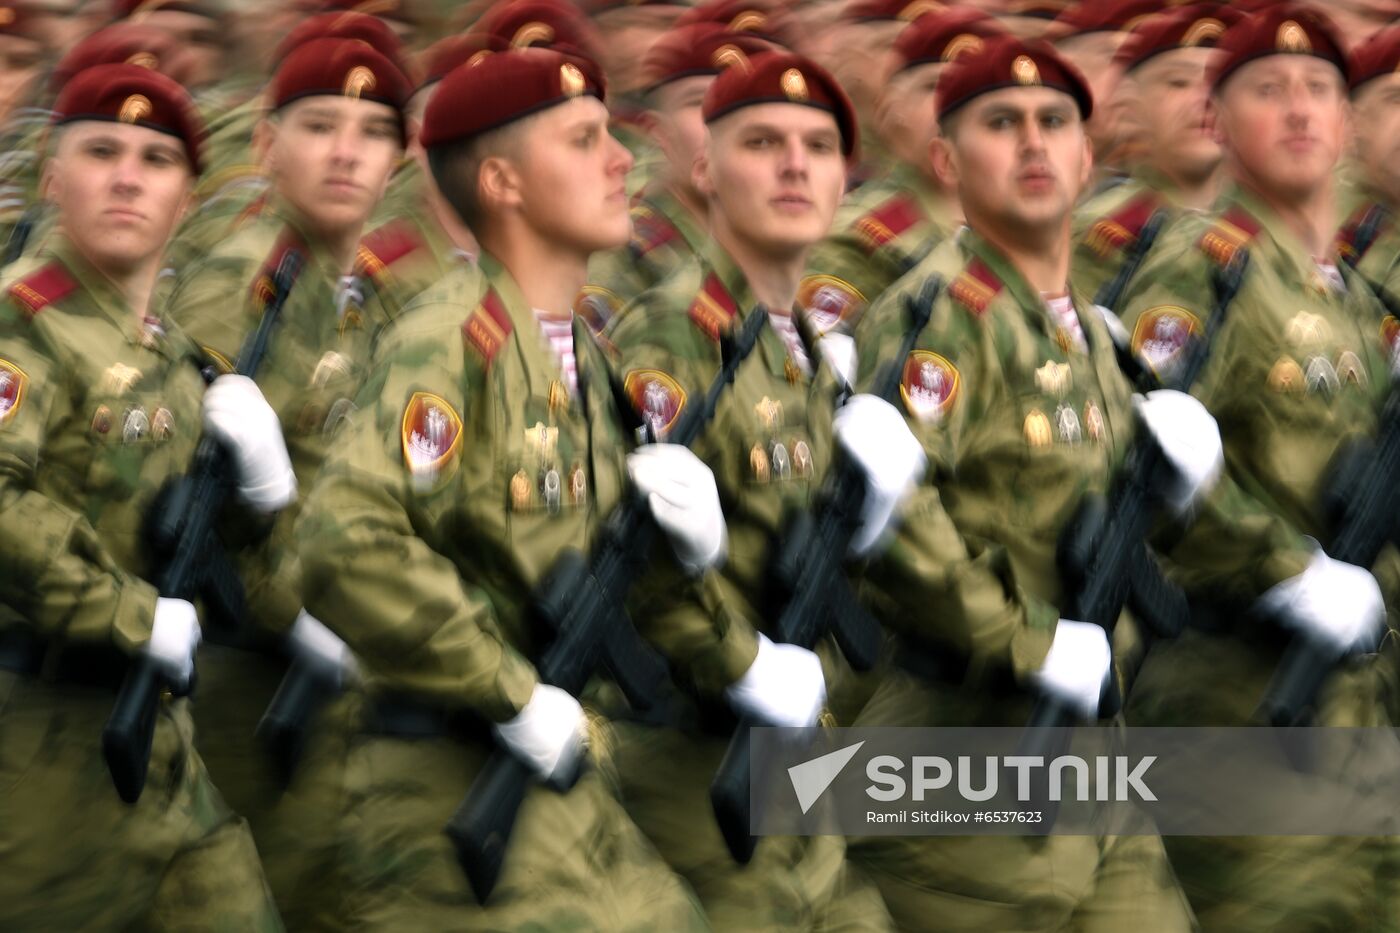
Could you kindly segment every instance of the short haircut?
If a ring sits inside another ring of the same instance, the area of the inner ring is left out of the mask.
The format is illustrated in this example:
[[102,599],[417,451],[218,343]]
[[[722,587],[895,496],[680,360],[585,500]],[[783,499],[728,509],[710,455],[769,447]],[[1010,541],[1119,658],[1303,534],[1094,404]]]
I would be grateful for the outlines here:
[[446,143],[428,149],[427,154],[430,171],[440,192],[464,224],[475,233],[485,218],[485,212],[479,198],[478,186],[481,167],[488,158],[499,156],[517,156],[519,136],[534,116],[533,114],[499,128],[465,139]]

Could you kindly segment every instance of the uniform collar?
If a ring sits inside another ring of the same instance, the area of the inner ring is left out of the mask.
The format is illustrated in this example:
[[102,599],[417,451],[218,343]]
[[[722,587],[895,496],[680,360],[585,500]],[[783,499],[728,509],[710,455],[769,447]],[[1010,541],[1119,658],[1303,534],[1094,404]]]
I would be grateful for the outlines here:
[[707,232],[689,209],[685,207],[666,185],[656,180],[646,186],[637,199],[674,226],[692,252],[701,252],[709,238]]
[[[1003,288],[1019,306],[1028,310],[1035,309],[1035,319],[1050,339],[1055,339],[1060,327],[1042,294],[1030,285],[1014,264],[1001,250],[972,228],[964,228],[958,242],[965,252],[982,261],[1002,283]],[[1095,347],[1096,332],[1089,322],[1091,304],[1071,282],[1068,286],[1071,299],[1080,319],[1080,326],[1091,350]]]
[[[1250,247],[1256,258],[1268,260],[1286,281],[1303,284],[1323,295],[1330,292],[1316,266],[1316,261],[1287,226],[1262,198],[1240,185],[1232,184],[1224,193],[1216,206],[1221,214],[1233,208],[1244,211],[1258,223],[1261,229],[1251,242]],[[1342,263],[1333,244],[1329,246],[1327,260],[1341,267]]]

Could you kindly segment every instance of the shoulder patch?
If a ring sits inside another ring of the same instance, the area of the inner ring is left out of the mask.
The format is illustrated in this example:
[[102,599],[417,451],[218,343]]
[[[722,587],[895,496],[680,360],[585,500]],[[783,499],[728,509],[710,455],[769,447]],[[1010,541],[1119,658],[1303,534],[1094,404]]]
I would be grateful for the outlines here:
[[305,253],[305,246],[299,235],[288,226],[279,236],[263,265],[254,280],[252,288],[253,309],[259,316],[275,294],[275,278],[279,267],[285,255],[292,250],[299,250]]
[[658,439],[663,439],[678,419],[686,403],[687,395],[677,381],[666,373],[652,369],[639,369],[627,373],[624,382],[624,389],[636,412],[651,428]]
[[357,250],[355,265],[358,271],[377,281],[381,279],[395,262],[418,249],[422,244],[422,240],[409,222],[401,220],[393,220],[375,229],[363,237]]
[[992,300],[1005,286],[998,277],[980,258],[974,258],[949,288],[949,295],[979,316],[984,313]]
[[692,321],[713,340],[717,340],[738,312],[736,303],[716,274],[712,272],[707,275],[701,290],[692,303],[688,313]]
[[1361,261],[1390,217],[1390,211],[1376,202],[1359,208],[1338,231],[1334,246],[1340,257],[1353,266]]
[[1103,260],[1120,251],[1130,244],[1135,242],[1150,218],[1157,209],[1160,199],[1157,193],[1149,190],[1130,200],[1117,211],[1099,220],[1092,225],[1085,236],[1085,245]]
[[1213,261],[1222,266],[1228,265],[1238,251],[1250,242],[1261,231],[1261,224],[1239,206],[1233,206],[1224,213],[1207,231],[1202,237],[1198,245]]
[[406,406],[402,423],[402,449],[405,463],[416,483],[432,485],[454,463],[460,451],[462,442],[462,421],[455,409],[444,399],[434,394],[423,392],[415,392]]
[[12,285],[9,290],[10,297],[32,317],[37,315],[46,307],[63,299],[78,287],[77,282],[62,264],[55,261],[48,264]]
[[1168,375],[1177,358],[1193,337],[1202,331],[1201,322],[1193,313],[1179,306],[1159,306],[1147,310],[1136,320],[1130,345],[1133,354],[1146,362],[1157,375]]
[[604,287],[590,284],[583,287],[576,299],[573,308],[575,315],[583,319],[595,336],[601,335],[615,314],[624,305],[621,297],[614,292]]
[[914,198],[906,193],[901,193],[886,201],[856,221],[852,229],[865,241],[869,252],[873,252],[896,238],[919,222],[920,212]]
[[18,412],[25,398],[29,378],[19,367],[0,358],[0,425],[4,425]]
[[906,408],[912,416],[922,421],[936,423],[942,420],[955,404],[960,388],[960,374],[954,365],[942,355],[929,351],[915,350],[906,358],[901,375],[900,393]]
[[645,205],[639,204],[634,209],[632,214],[633,232],[632,243],[634,255],[639,258],[659,247],[680,238],[681,234],[678,228],[662,214]]
[[466,319],[462,326],[463,337],[471,343],[489,364],[502,348],[513,329],[513,325],[503,303],[495,291],[490,289],[478,305]]
[[835,276],[821,274],[807,276],[800,283],[797,295],[797,303],[804,310],[810,323],[819,335],[824,335],[839,324],[847,320],[865,306],[867,300],[860,290],[850,283]]

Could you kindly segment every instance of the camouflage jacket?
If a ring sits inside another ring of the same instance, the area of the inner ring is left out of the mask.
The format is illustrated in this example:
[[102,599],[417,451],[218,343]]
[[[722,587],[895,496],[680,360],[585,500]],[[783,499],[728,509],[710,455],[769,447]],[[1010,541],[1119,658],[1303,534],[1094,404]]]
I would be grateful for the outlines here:
[[1376,197],[1362,203],[1348,218],[1337,233],[1336,252],[1346,262],[1353,267],[1367,285],[1388,303],[1391,314],[1400,298],[1400,225],[1393,210]]
[[943,240],[951,235],[956,225],[947,201],[934,191],[925,177],[914,169],[901,163],[883,178],[869,182],[852,192],[837,214],[830,235],[811,250],[798,300],[815,326],[822,333],[839,326],[846,333],[854,331],[863,310]]
[[202,388],[196,349],[170,322],[149,315],[140,321],[122,296],[60,236],[36,271],[11,286],[0,304],[0,562],[0,607],[49,637],[63,641],[114,646],[129,652],[148,641],[158,596],[149,582],[140,532],[145,514],[163,481],[187,467],[199,435]]
[[494,721],[509,718],[527,701],[537,679],[529,659],[540,645],[525,612],[540,580],[566,548],[584,549],[623,490],[626,435],[614,408],[606,362],[582,321],[574,321],[580,395],[573,397],[520,288],[495,258],[483,253],[479,267],[461,266],[418,298],[382,337],[355,413],[335,443],[305,505],[299,532],[305,606],[345,639],[365,666],[373,685],[408,691],[448,706],[465,706]]

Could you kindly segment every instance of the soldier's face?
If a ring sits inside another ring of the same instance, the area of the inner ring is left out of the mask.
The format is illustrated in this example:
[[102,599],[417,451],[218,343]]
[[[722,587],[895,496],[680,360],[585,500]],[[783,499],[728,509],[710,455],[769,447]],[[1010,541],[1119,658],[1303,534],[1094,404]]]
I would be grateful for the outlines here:
[[1354,103],[1355,113],[1355,143],[1357,157],[1367,181],[1394,202],[1400,202],[1400,74],[1391,74],[1370,80],[1361,87]]
[[776,103],[747,106],[710,124],[711,136],[696,169],[696,186],[711,202],[713,223],[723,226],[731,235],[763,254],[786,257],[812,246],[827,234],[844,191],[846,169],[837,122],[830,113],[803,105]]
[[38,41],[20,36],[4,35],[0,37],[0,116],[9,113],[24,97],[38,75],[43,60],[44,48]]
[[185,83],[191,87],[198,88],[214,83],[222,76],[224,68],[224,35],[218,22],[212,18],[188,12],[163,10],[155,10],[140,15],[140,24],[163,30],[176,40],[175,45],[182,50],[182,61],[189,70]]
[[366,223],[384,195],[391,174],[402,152],[398,119],[395,109],[381,103],[319,94],[290,103],[272,128],[265,162],[278,192],[303,216],[312,229],[332,236],[355,229]]
[[1092,170],[1092,154],[1077,105],[1068,94],[1045,87],[1017,87],[990,92],[973,99],[955,115],[951,138],[935,140],[931,151],[935,171],[943,183],[957,189],[970,226],[1019,239],[1028,230],[1062,229]]
[[[1055,43],[1056,48],[1073,64],[1080,69],[1088,81],[1095,101],[1108,101],[1122,74],[1121,67],[1113,63],[1114,56],[1127,37],[1127,33],[1105,30],[1067,38]],[[1118,143],[1121,130],[1112,107],[1096,107],[1087,128],[1097,153],[1102,156]]]
[[690,187],[692,183],[691,174],[696,161],[702,151],[707,136],[701,112],[704,95],[715,80],[714,76],[699,75],[672,81],[657,90],[657,105],[653,134],[667,161],[668,179],[673,185]]
[[1309,55],[1281,54],[1260,58],[1243,66],[1230,76],[1213,102],[1217,111],[1216,128],[1235,174],[1248,185],[1269,196],[1291,200],[1309,196],[1329,185],[1344,142],[1348,118],[1348,104],[1341,74],[1334,65]]
[[45,172],[46,190],[57,208],[60,225],[75,246],[93,265],[105,272],[125,272],[159,256],[187,204],[193,179],[182,145],[176,138],[149,128],[113,122],[79,121],[66,126]]
[[945,67],[942,63],[928,63],[905,69],[892,75],[887,82],[877,112],[877,128],[882,138],[901,162],[923,168],[926,163],[928,147],[937,134],[934,104],[934,94],[939,76]]
[[1172,178],[1195,182],[1203,179],[1216,169],[1224,155],[1213,133],[1208,112],[1209,89],[1207,70],[1219,52],[1210,48],[1182,48],[1156,55],[1135,69],[1128,81],[1132,91],[1131,118],[1138,132],[1144,159]]
[[519,141],[510,195],[524,219],[540,236],[570,250],[586,254],[625,245],[630,233],[629,201],[626,190],[626,177],[634,161],[630,153],[608,130],[609,114],[603,102],[587,95],[544,111],[534,118]]

